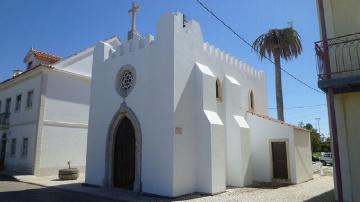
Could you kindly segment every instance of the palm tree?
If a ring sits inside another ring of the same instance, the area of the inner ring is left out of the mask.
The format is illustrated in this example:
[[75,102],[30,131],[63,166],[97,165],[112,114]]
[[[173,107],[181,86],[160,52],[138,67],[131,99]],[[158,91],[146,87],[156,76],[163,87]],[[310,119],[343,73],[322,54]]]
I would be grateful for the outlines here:
[[291,26],[283,29],[271,29],[266,33],[261,35],[254,41],[253,46],[254,50],[256,50],[258,54],[261,59],[266,58],[273,58],[275,65],[275,77],[276,93],[277,111],[277,115],[279,120],[284,121],[283,98],[282,92],[281,69],[281,65],[280,60],[282,58],[288,61],[297,56],[301,54],[302,48],[300,37],[296,30],[294,30]]

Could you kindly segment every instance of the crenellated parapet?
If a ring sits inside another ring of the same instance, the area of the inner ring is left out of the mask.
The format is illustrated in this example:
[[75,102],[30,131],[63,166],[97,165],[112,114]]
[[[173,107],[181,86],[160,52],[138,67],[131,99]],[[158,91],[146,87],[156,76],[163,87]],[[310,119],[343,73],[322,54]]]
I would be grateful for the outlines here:
[[203,51],[211,57],[214,58],[227,65],[238,70],[239,70],[247,75],[254,77],[258,79],[263,79],[265,76],[264,71],[260,70],[257,70],[253,68],[249,65],[241,61],[229,54],[224,51],[223,51],[211,44],[207,42],[206,41],[203,45]]
[[112,57],[117,57],[126,55],[126,54],[131,52],[135,52],[138,50],[147,48],[151,46],[154,42],[155,41],[154,36],[149,34],[145,37],[140,37],[134,38],[130,40],[125,41],[124,43],[117,47],[114,47],[114,49],[112,53]]

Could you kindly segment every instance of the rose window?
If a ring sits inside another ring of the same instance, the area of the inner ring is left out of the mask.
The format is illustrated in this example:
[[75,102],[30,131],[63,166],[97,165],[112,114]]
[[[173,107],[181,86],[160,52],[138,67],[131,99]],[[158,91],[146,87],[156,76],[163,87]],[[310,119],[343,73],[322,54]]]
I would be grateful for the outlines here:
[[133,66],[129,65],[124,65],[119,71],[116,77],[115,85],[116,87],[117,92],[124,98],[127,97],[134,87],[135,86],[136,78],[136,74],[135,69]]
[[133,84],[134,77],[132,73],[133,72],[127,71],[126,71],[121,75],[120,82],[121,80],[120,85],[120,87],[125,90],[127,91],[128,90],[132,87],[132,82]]

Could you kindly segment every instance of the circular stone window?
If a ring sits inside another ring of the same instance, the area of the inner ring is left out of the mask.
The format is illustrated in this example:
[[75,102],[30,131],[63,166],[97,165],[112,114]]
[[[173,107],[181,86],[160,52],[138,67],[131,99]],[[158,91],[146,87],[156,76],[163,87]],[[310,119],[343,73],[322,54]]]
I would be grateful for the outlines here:
[[134,87],[136,79],[136,75],[134,67],[130,65],[125,65],[123,66],[122,66],[117,75],[115,85],[116,83],[116,89],[120,95],[121,96],[124,98],[127,97]]

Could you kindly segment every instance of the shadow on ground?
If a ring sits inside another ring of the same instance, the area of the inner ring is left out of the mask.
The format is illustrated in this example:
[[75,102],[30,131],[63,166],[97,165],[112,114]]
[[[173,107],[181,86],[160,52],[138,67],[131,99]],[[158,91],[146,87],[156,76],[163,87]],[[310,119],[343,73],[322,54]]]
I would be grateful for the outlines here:
[[305,201],[306,202],[335,202],[334,194],[334,190],[329,190],[331,191],[325,192],[322,194],[314,197]]
[[6,175],[0,175],[0,181],[18,181],[15,177]]
[[291,186],[293,184],[287,183],[273,183],[275,182],[268,183],[265,182],[261,183],[256,183],[245,187],[250,188],[267,189],[277,189],[283,187]]
[[63,191],[58,189],[50,188],[31,188],[29,189],[27,188],[23,190],[12,191],[0,192],[0,197],[1,201],[12,202],[50,202],[48,201],[55,202],[113,202],[114,200],[96,197],[86,194],[70,192]]

